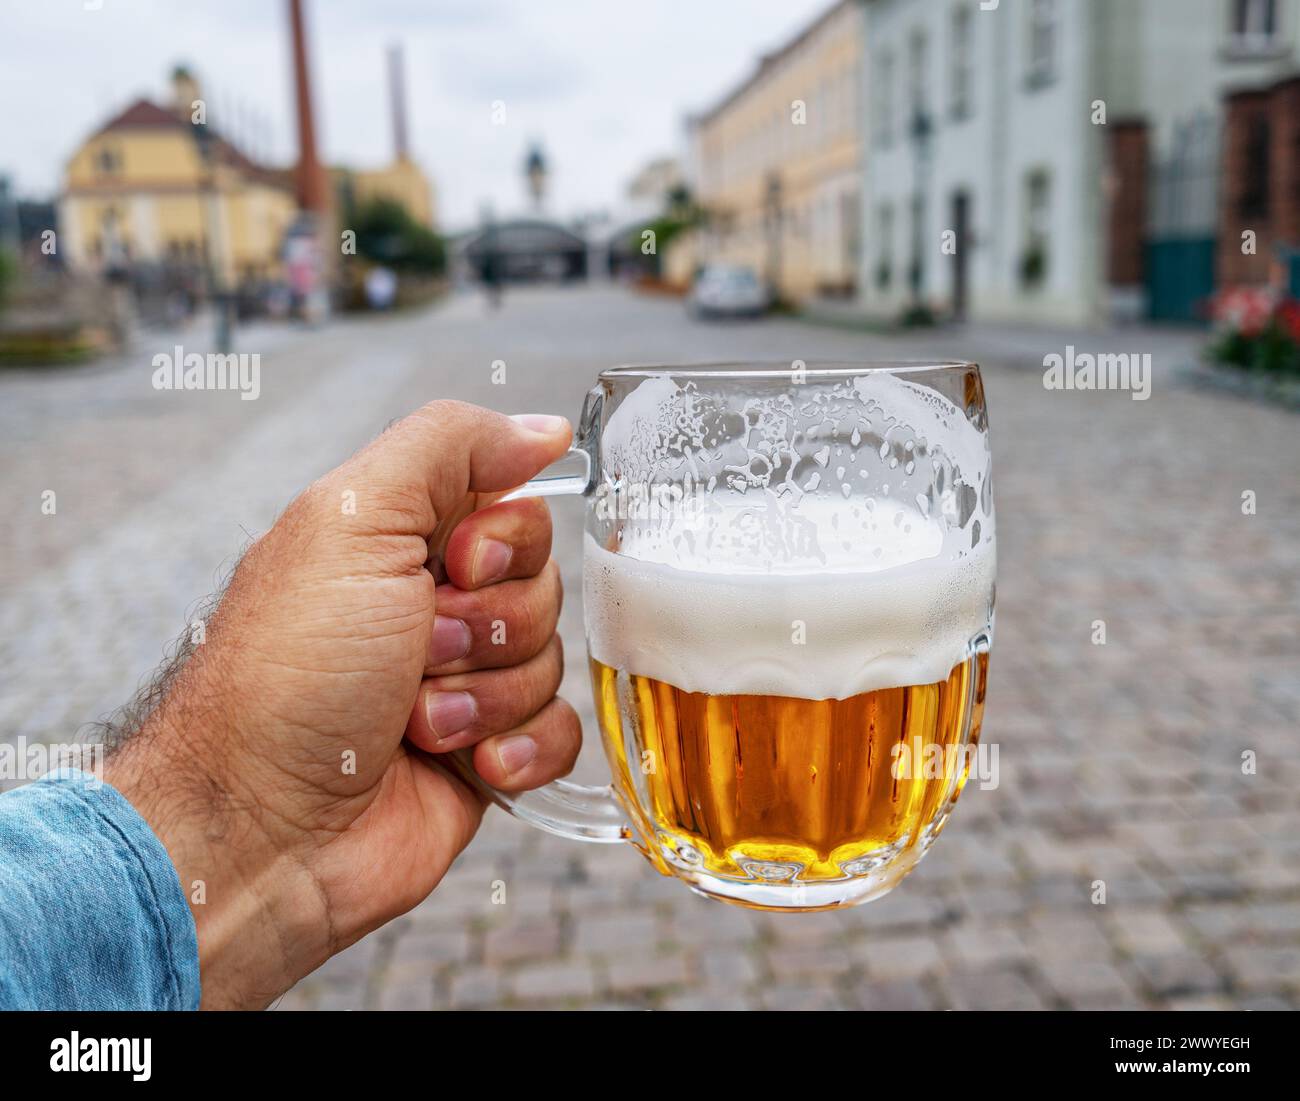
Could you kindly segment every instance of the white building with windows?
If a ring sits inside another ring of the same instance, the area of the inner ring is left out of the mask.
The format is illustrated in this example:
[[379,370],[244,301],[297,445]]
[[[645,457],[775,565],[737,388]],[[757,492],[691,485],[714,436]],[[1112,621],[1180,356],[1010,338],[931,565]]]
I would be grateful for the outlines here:
[[893,318],[920,304],[946,314],[994,320],[1087,323],[1115,314],[1139,315],[1164,294],[1147,260],[1162,234],[1181,240],[1207,238],[1213,251],[1218,125],[1226,92],[1265,85],[1296,72],[1300,51],[1300,0],[866,0],[866,48],[863,224],[859,302],[868,314]]

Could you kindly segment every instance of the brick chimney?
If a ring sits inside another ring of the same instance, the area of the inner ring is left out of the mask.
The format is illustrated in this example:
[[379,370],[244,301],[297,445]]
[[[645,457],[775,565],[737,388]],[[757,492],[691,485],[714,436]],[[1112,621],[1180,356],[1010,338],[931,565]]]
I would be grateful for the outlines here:
[[301,0],[289,0],[299,153],[295,176],[298,204],[301,209],[318,213],[326,212],[328,202],[325,176],[317,156],[305,27]]
[[389,47],[388,58],[390,93],[394,148],[394,156],[397,161],[405,161],[409,157],[403,51],[400,44],[395,43]]

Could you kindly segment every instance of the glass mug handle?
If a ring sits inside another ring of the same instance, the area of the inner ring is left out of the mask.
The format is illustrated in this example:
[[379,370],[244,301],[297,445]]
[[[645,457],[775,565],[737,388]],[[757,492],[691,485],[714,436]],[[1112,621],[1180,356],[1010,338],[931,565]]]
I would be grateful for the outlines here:
[[[472,747],[455,751],[438,758],[478,793],[513,816],[543,830],[566,838],[606,843],[624,841],[632,835],[626,812],[614,797],[611,785],[592,787],[560,779],[541,788],[517,794],[502,793],[484,782],[472,765]],[[598,441],[603,392],[599,386],[588,394],[573,445],[566,454],[524,485],[504,496],[501,500],[566,495],[587,495],[594,489],[598,467]]]

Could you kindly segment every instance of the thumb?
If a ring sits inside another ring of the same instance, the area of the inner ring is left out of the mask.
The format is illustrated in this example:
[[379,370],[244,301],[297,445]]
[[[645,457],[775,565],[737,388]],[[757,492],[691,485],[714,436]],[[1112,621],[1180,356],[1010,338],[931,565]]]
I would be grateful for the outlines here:
[[349,476],[384,501],[400,502],[400,510],[409,513],[416,532],[427,537],[467,494],[501,492],[523,484],[565,453],[573,431],[564,417],[534,414],[511,417],[467,403],[435,400],[397,423],[349,462]]

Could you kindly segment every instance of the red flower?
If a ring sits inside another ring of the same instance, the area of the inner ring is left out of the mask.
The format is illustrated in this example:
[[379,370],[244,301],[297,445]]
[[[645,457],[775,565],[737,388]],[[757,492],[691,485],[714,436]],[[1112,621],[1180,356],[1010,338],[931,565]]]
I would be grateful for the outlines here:
[[1278,323],[1294,342],[1300,343],[1300,301],[1293,299],[1287,299],[1277,308],[1276,317]]
[[1234,329],[1246,336],[1258,336],[1267,326],[1277,310],[1276,293],[1270,287],[1234,287],[1221,292],[1212,300],[1211,314],[1214,319],[1229,328]]

